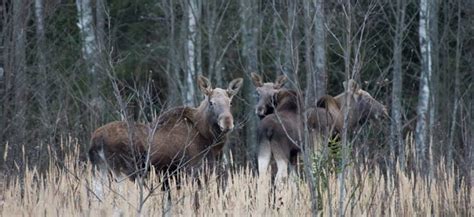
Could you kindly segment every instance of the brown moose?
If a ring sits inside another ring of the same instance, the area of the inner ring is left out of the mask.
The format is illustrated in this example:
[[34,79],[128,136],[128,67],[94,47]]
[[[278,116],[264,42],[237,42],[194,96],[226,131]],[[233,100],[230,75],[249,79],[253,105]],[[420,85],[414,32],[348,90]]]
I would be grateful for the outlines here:
[[[262,120],[259,125],[258,130],[259,153],[258,154],[258,167],[260,175],[266,173],[272,154],[276,162],[278,169],[276,176],[276,182],[288,176],[288,164],[295,165],[297,160],[297,155],[301,150],[298,145],[302,134],[303,124],[301,120],[303,110],[301,103],[301,98],[297,95],[295,91],[290,91],[282,87],[287,78],[279,77],[275,83],[263,83],[261,77],[252,73],[252,79],[255,86],[260,97],[256,107],[256,113]],[[385,107],[374,99],[365,91],[361,90],[352,79],[348,84],[352,89],[337,96],[338,97],[325,96],[318,100],[317,106],[306,109],[307,123],[311,136],[311,143],[325,141],[328,137],[342,130],[343,124],[343,112],[344,107],[343,100],[346,96],[350,96],[351,108],[349,112],[349,126],[353,127],[356,123],[361,121],[365,118],[376,118],[387,114]]]
[[[279,76],[275,82],[263,82],[259,75],[252,73],[252,79],[259,99],[256,106],[256,114],[262,119],[257,129],[259,147],[258,160],[258,165],[259,173],[263,174],[267,171],[272,155],[276,162],[278,170],[276,176],[276,182],[288,176],[288,164],[295,165],[297,160],[297,155],[301,150],[299,146],[302,133],[303,125],[301,112],[304,112],[301,96],[295,91],[287,89],[283,87],[287,79],[286,76]],[[334,123],[339,123],[342,121],[340,117],[340,111],[336,101],[332,97],[328,96],[318,101],[319,107],[308,109],[308,126],[312,133],[319,136],[328,133],[335,128]],[[343,126],[340,124],[335,127]]]
[[234,129],[234,121],[231,112],[231,102],[234,95],[238,92],[242,85],[243,79],[239,78],[230,82],[227,89],[212,88],[209,79],[199,75],[198,84],[205,97],[197,108],[185,107],[174,108],[164,113],[154,122],[148,125],[135,123],[119,122],[112,122],[97,129],[92,136],[92,143],[88,153],[92,164],[102,169],[107,169],[116,175],[123,173],[133,179],[143,172],[144,163],[148,162],[159,171],[172,171],[183,168],[188,168],[196,166],[205,158],[211,161],[220,153],[228,133]]
[[[349,106],[348,117],[348,128],[353,129],[360,125],[369,120],[377,120],[385,117],[389,117],[386,107],[375,99],[366,91],[361,89],[357,82],[351,79],[347,82],[343,82],[343,85],[346,91],[334,97],[338,104],[341,109],[341,112],[344,112],[346,107]],[[346,96],[349,97],[348,106],[346,103]]]

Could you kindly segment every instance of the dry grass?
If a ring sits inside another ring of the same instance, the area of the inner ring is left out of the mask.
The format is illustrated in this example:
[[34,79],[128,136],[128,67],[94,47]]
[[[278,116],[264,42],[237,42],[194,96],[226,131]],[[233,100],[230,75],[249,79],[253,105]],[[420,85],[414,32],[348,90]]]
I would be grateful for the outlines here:
[[[146,188],[142,191],[138,184],[126,180],[121,182],[104,183],[104,192],[101,196],[102,202],[93,195],[92,191],[97,192],[89,166],[81,167],[77,152],[68,156],[59,164],[51,160],[52,165],[41,179],[35,168],[27,168],[23,178],[14,178],[7,183],[2,182],[0,210],[2,216],[134,216],[140,214],[146,216],[160,216],[166,213],[181,216],[221,216],[225,215],[236,216],[307,216],[311,214],[311,204],[308,186],[303,180],[293,177],[291,181],[274,191],[268,177],[255,177],[249,168],[243,168],[227,174],[224,178],[218,178],[215,173],[206,174],[208,181],[200,187],[193,180],[185,179],[178,191],[175,183],[170,184],[171,202],[168,202],[166,193],[158,189],[151,193],[151,197],[146,197],[150,192]],[[398,168],[394,173],[384,177],[380,169],[362,170],[361,176],[354,175],[354,168],[350,168],[346,178],[345,215],[356,216],[469,216],[473,214],[473,193],[466,183],[456,183],[453,170],[441,166],[436,170],[436,179],[428,180],[414,174],[407,174]],[[322,190],[321,203],[319,212],[322,216],[337,215],[338,188],[336,174],[326,177],[330,186]],[[146,186],[159,186],[159,179],[152,176],[146,182]],[[199,208],[195,207],[197,197],[199,202]],[[223,181],[226,187],[221,187]]]

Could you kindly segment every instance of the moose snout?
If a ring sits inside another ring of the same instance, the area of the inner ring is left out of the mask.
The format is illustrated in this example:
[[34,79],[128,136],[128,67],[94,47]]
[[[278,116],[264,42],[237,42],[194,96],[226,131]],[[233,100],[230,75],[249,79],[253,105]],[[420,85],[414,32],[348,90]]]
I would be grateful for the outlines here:
[[256,112],[257,116],[261,119],[264,117],[265,117],[266,110],[264,106],[260,106],[256,108]]
[[218,124],[222,132],[225,132],[232,131],[234,127],[233,118],[231,114],[230,113],[228,114],[224,114],[219,116],[218,121],[219,119]]

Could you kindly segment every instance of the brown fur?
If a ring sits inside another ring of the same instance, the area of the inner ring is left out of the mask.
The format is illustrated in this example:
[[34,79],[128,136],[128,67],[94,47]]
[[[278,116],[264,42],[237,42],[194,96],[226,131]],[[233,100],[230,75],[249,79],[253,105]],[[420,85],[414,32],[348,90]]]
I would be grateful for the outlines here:
[[347,97],[349,100],[348,125],[348,129],[352,129],[356,128],[358,124],[365,122],[371,119],[378,119],[388,117],[388,112],[384,105],[376,100],[366,91],[361,89],[355,81],[351,79],[348,83],[344,82],[344,86],[346,90],[342,93],[334,97],[338,104],[341,110],[342,115],[347,106],[346,101]]
[[133,171],[137,171],[138,167],[143,166],[137,163],[142,159],[142,154],[145,150],[145,144],[147,144],[146,140],[148,136],[148,126],[137,123],[131,123],[129,127],[126,122],[116,121],[107,124],[95,130],[92,136],[91,146],[89,150],[89,158],[93,164],[97,164],[101,162],[103,157],[99,155],[99,150],[103,150],[103,156],[108,159],[106,166],[110,168],[115,172],[119,172],[122,171],[132,176],[136,175]]
[[[135,172],[142,166],[149,153],[149,161],[158,171],[172,171],[183,168],[190,168],[196,166],[205,158],[213,161],[221,150],[228,133],[233,129],[233,118],[230,112],[230,102],[242,85],[242,79],[236,79],[231,82],[227,91],[219,88],[212,89],[208,80],[200,76],[199,84],[201,91],[205,94],[205,98],[197,108],[183,107],[174,108],[162,114],[156,121],[149,125],[135,124],[129,128],[125,122],[115,122],[105,125],[94,132],[92,136],[92,143],[89,153],[91,161],[94,165],[105,164],[115,172],[121,172],[134,178]],[[135,133],[130,140],[128,128]],[[105,161],[99,157],[102,149],[104,153]],[[130,159],[138,159],[137,162],[129,162]]]
[[261,157],[264,155],[272,155],[276,159],[278,168],[277,179],[286,177],[287,165],[288,161],[295,162],[297,154],[300,150],[299,144],[300,144],[299,131],[304,128],[300,120],[301,104],[300,96],[293,90],[279,90],[274,101],[275,112],[264,117],[258,127],[258,141],[260,146],[259,157],[259,173],[264,173],[268,166],[270,156],[264,159]]
[[336,100],[332,96],[326,95],[319,99],[316,107],[312,107],[307,110],[308,122],[308,126],[312,131],[316,131],[322,134],[327,135],[334,134],[342,130],[343,124],[343,118],[341,113],[340,108]]

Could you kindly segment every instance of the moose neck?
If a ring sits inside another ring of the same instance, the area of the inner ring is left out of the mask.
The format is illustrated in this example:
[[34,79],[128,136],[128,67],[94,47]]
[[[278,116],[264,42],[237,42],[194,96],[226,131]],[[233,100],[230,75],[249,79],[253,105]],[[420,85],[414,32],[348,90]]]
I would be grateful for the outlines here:
[[289,111],[297,113],[299,110],[300,106],[300,100],[298,99],[298,95],[296,91],[288,90],[282,90],[278,92],[276,99],[276,110],[279,111]]

